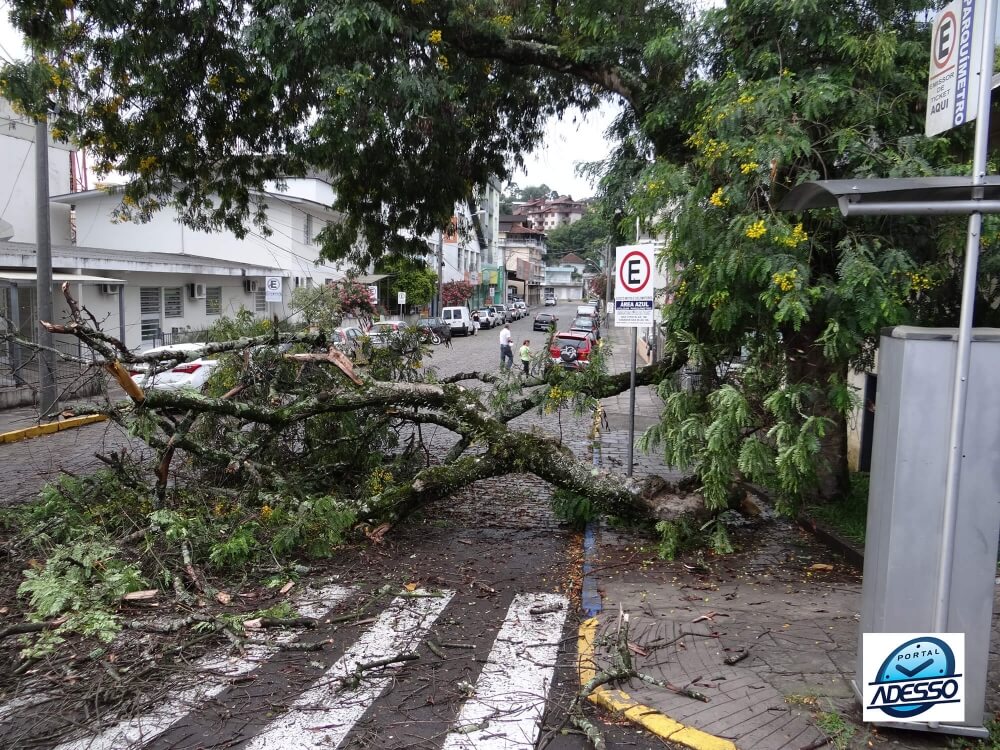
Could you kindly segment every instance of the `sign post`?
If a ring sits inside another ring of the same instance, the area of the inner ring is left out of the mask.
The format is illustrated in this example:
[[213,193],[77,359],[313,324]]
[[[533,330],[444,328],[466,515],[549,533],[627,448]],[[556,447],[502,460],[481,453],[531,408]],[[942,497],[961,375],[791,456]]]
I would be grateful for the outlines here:
[[635,422],[636,360],[637,356],[637,328],[642,327],[651,327],[653,323],[654,299],[653,272],[655,265],[655,247],[650,244],[616,247],[617,282],[615,286],[615,326],[631,328],[629,435],[626,460],[628,477],[633,475],[633,453]]
[[403,307],[406,303],[406,291],[399,291],[397,294],[397,302],[398,300],[400,318],[404,317],[403,316]]

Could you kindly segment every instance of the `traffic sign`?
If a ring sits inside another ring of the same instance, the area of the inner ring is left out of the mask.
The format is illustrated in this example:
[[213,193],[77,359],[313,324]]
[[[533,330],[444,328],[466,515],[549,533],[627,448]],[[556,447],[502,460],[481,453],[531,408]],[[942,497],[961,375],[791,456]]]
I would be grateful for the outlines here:
[[937,14],[932,25],[932,42],[930,59],[925,127],[925,135],[932,136],[976,119],[978,114],[978,80],[987,0],[953,0]]
[[649,327],[653,325],[654,297],[654,286],[653,273],[655,266],[655,246],[648,244],[616,247],[617,284],[615,286],[615,327]]
[[265,277],[265,302],[282,302],[282,278],[275,276]]
[[407,296],[405,291],[399,291],[397,294],[397,305],[405,305]]

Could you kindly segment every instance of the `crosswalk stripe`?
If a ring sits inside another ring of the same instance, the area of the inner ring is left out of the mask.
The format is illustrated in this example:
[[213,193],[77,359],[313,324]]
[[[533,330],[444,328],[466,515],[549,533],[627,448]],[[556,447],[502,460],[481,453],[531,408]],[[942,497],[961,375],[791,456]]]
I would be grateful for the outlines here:
[[[456,726],[447,736],[442,750],[528,750],[535,747],[540,728],[548,690],[552,682],[562,631],[568,612],[568,602],[565,597],[554,594],[518,594],[514,599],[481,674],[475,684],[473,696],[466,701],[460,712]],[[541,614],[534,615],[529,611],[536,607]]]
[[246,750],[308,750],[312,748],[335,748],[343,741],[351,729],[383,691],[393,677],[391,668],[365,673],[357,687],[345,687],[345,680],[351,677],[359,665],[379,659],[405,654],[413,651],[455,593],[447,590],[433,597],[417,590],[414,596],[402,596],[395,598],[377,620],[325,674],[316,685],[303,693],[295,702],[288,712],[272,722],[246,746]]
[[[218,680],[182,690],[144,715],[120,720],[97,735],[65,742],[52,750],[122,750],[141,747],[163,733],[188,711],[225,690],[232,679],[253,671],[265,660],[277,653],[281,646],[297,639],[304,629],[296,628],[278,633],[266,643],[248,644],[241,657],[230,657],[225,649],[214,650],[194,663],[195,669],[212,673],[205,678],[214,677]],[[355,592],[352,588],[334,584],[301,592],[292,604],[302,617],[319,618]]]

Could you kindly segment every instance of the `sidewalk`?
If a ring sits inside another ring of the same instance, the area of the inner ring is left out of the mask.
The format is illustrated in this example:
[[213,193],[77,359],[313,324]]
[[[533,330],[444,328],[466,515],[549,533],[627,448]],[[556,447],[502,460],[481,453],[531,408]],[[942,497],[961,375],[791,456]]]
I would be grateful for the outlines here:
[[[670,563],[656,558],[655,540],[603,526],[597,530],[586,584],[598,590],[603,609],[595,621],[580,628],[581,661],[585,669],[590,652],[597,668],[611,666],[609,655],[619,623],[619,610],[629,614],[629,640],[636,669],[678,687],[689,687],[709,698],[706,703],[636,680],[618,690],[604,689],[596,703],[627,717],[668,741],[700,750],[801,750],[805,748],[975,748],[974,741],[921,732],[883,729],[862,725],[860,708],[852,691],[859,637],[858,620],[861,598],[861,571],[789,521],[756,521],[733,533],[737,553],[724,557],[694,554]],[[610,401],[608,415],[611,429],[602,436],[604,457],[614,464],[627,447],[628,392]],[[994,664],[1000,648],[1000,628],[995,614],[986,710],[991,714],[1000,708],[1000,665]],[[611,320],[602,331],[613,346],[612,372],[627,370],[630,351],[627,329],[615,329]],[[636,436],[659,416],[660,401],[647,387],[636,391]],[[636,451],[635,476],[653,472],[670,479],[679,475],[655,456]]]

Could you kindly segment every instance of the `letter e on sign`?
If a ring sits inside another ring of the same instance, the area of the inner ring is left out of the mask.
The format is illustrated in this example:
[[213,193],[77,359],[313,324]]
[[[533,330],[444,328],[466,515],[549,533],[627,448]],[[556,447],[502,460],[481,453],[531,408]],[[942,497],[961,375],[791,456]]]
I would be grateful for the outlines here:
[[616,253],[617,275],[617,282],[615,292],[615,300],[621,300],[653,297],[653,290],[654,246],[650,245],[618,246]]

